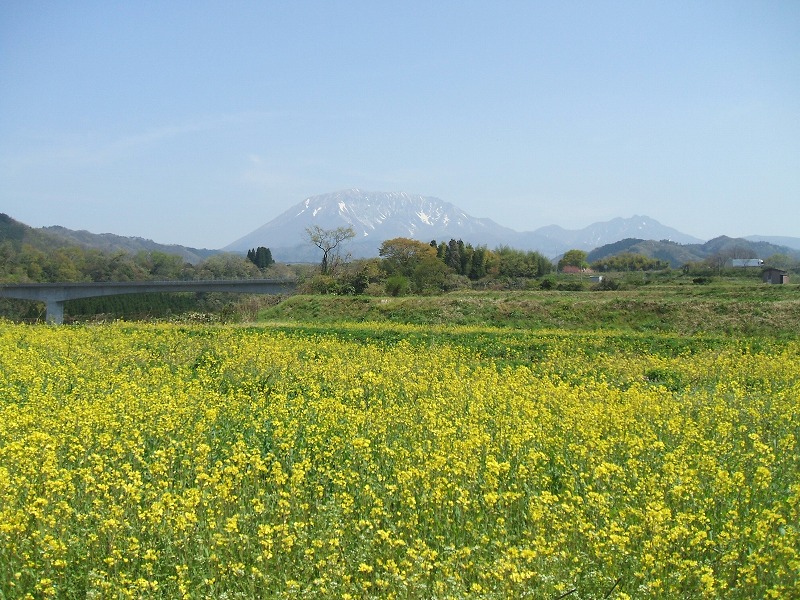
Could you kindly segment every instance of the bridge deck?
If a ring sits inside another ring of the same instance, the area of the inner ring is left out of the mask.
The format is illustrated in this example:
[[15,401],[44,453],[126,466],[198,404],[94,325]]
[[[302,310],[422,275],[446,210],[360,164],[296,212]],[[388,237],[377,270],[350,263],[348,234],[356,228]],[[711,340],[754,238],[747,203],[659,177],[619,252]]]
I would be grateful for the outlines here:
[[67,300],[92,297],[139,293],[164,292],[225,292],[267,294],[289,293],[295,288],[296,282],[292,280],[266,279],[252,279],[248,280],[210,280],[164,281],[100,282],[74,282],[23,284],[0,284],[0,297],[46,302],[46,321],[54,323],[63,323],[63,304]]

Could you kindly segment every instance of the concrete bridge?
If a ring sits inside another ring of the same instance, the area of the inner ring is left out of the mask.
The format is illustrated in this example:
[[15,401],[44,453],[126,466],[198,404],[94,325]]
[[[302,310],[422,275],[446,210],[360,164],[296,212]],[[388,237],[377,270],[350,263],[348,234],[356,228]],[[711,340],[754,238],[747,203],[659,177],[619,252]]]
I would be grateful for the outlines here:
[[46,322],[58,324],[63,323],[64,302],[68,300],[91,297],[154,292],[229,292],[259,294],[275,294],[288,293],[294,290],[296,282],[289,280],[265,279],[243,280],[156,281],[48,283],[26,284],[0,284],[0,297],[4,297],[46,302]]

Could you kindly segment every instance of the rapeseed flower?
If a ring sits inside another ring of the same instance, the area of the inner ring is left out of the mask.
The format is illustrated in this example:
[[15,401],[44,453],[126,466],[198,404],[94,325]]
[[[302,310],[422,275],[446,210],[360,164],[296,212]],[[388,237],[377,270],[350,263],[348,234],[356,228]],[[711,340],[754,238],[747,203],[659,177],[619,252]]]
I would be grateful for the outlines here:
[[800,596],[800,460],[798,456],[800,345],[793,341],[760,343],[756,350],[748,340],[677,340],[656,334],[505,332],[480,328],[392,326],[390,341],[379,341],[389,325],[341,325],[337,331],[166,325],[113,325],[55,328],[0,324],[0,596],[233,597],[555,597],[574,589],[584,597],[756,597]]

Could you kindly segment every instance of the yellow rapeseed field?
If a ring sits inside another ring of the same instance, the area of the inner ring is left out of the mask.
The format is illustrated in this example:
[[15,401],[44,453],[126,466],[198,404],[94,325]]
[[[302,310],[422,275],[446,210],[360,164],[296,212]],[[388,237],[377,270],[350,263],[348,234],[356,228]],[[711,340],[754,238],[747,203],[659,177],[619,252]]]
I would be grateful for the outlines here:
[[569,598],[799,598],[800,589],[800,343],[757,340],[679,340],[664,336],[556,331],[507,334],[496,330],[359,325],[326,330],[163,325],[27,326],[0,322],[0,598]]

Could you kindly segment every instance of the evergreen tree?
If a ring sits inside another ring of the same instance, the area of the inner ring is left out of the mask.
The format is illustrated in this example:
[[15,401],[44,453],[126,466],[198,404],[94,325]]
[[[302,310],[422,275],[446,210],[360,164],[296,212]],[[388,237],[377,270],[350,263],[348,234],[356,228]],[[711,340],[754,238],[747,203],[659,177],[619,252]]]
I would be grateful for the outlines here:
[[461,267],[461,259],[458,242],[452,238],[448,244],[445,256],[445,264],[457,273],[460,273]]
[[263,270],[275,263],[270,250],[271,249],[261,246],[257,248],[248,250],[247,254],[247,258],[260,269]]
[[270,249],[265,247],[259,247],[256,252],[256,259],[255,264],[262,270],[267,268],[274,263]]
[[485,246],[479,246],[473,249],[470,272],[467,274],[470,279],[477,280],[486,276],[487,272],[486,262],[487,256],[487,250]]
[[458,244],[460,260],[458,272],[461,275],[468,275],[471,269],[473,253],[473,247],[469,244],[465,245],[462,240],[458,240]]

